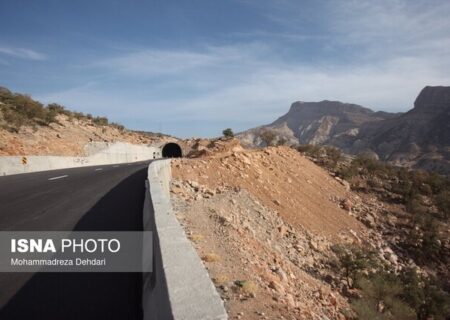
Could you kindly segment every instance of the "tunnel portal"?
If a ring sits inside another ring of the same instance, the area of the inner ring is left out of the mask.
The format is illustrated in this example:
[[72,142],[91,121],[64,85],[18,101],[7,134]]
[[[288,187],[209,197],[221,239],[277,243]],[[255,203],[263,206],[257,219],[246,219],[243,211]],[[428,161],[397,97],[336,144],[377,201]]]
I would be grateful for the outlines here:
[[162,156],[165,158],[178,158],[183,156],[181,147],[178,144],[174,143],[167,143],[162,149]]

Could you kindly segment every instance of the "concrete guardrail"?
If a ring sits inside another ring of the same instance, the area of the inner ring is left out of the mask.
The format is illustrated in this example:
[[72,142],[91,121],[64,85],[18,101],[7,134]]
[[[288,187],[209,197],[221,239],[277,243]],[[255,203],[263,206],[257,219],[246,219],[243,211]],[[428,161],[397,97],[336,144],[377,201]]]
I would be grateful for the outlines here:
[[0,156],[0,175],[7,175],[43,171],[69,168],[89,166],[114,164],[136,162],[159,158],[161,157],[161,148],[143,145],[135,145],[127,143],[92,143],[85,147],[88,155],[83,157],[45,156]]
[[150,319],[221,320],[228,319],[223,303],[210,278],[207,271],[173,212],[170,200],[170,189],[171,173],[170,160],[159,160],[151,163],[148,169],[148,179],[146,197],[144,208],[144,230],[153,231],[154,254],[153,261],[153,272],[145,275],[143,283],[143,299],[144,319]]

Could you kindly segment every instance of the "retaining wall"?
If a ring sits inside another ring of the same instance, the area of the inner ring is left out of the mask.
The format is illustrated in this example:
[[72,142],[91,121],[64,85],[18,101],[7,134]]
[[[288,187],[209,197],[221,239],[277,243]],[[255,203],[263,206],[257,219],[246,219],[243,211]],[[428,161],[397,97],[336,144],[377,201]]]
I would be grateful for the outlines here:
[[84,148],[88,156],[80,157],[44,156],[0,156],[0,175],[7,175],[24,173],[59,169],[88,166],[102,165],[134,162],[147,160],[161,157],[161,148],[142,145],[135,145],[127,143],[90,143]]
[[153,273],[144,275],[143,296],[144,319],[148,320],[152,319],[219,320],[228,319],[223,303],[210,278],[207,271],[181,226],[173,213],[170,198],[170,185],[171,175],[170,160],[159,160],[151,163],[148,169],[148,178],[146,200],[144,207],[144,230],[153,231],[154,242]]

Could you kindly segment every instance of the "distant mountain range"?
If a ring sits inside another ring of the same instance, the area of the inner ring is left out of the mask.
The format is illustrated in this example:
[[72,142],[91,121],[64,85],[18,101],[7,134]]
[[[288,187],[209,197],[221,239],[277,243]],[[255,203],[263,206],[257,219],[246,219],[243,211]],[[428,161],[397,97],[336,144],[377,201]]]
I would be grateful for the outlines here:
[[266,145],[263,138],[264,133],[269,131],[275,135],[274,142],[283,140],[292,144],[307,144],[330,145],[335,146],[350,154],[370,153],[382,160],[399,165],[435,171],[446,174],[450,174],[450,87],[438,86],[434,87],[428,86],[421,91],[414,104],[414,108],[405,113],[375,112],[369,109],[358,105],[326,100],[319,102],[294,102],[287,113],[272,123],[242,132],[238,136],[242,144],[249,147]]

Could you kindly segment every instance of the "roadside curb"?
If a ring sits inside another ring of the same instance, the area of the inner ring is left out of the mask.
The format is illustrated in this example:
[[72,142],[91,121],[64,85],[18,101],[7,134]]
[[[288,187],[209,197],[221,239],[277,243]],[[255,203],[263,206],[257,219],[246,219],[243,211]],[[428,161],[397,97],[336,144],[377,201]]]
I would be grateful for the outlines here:
[[152,210],[144,213],[144,230],[154,231],[154,240],[155,246],[154,250],[153,273],[148,275],[144,279],[143,297],[144,319],[167,319],[206,320],[224,320],[228,318],[224,305],[211,280],[206,269],[178,221],[173,213],[170,198],[170,187],[171,173],[170,160],[159,160],[151,163],[148,170],[148,185],[146,199],[144,210]]

